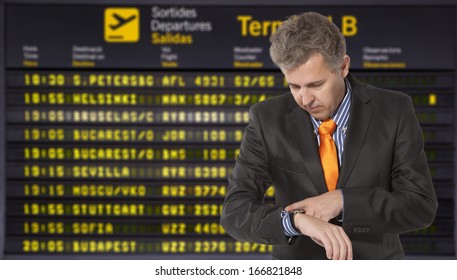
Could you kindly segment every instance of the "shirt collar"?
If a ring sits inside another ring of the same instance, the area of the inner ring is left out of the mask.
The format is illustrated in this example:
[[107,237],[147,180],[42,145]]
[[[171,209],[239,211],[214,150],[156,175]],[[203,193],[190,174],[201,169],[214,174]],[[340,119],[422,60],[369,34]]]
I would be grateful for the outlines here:
[[[337,126],[337,129],[341,129],[344,134],[346,133],[348,121],[350,113],[351,101],[352,89],[350,84],[347,78],[345,78],[346,92],[345,96],[340,104],[338,109],[329,117],[334,120]],[[322,121],[315,119],[310,115],[311,120],[313,124],[315,134],[318,135],[318,129]]]

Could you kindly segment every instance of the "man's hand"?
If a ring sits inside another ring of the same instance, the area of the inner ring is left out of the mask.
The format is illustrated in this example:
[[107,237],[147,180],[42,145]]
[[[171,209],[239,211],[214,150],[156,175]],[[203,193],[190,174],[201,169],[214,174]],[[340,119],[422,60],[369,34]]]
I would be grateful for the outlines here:
[[305,199],[301,201],[296,202],[290,205],[285,208],[286,211],[292,211],[296,210],[303,209],[307,215],[312,216],[327,222],[341,213],[343,209],[343,196],[340,189],[334,191],[325,193],[321,195],[314,197]]
[[327,257],[328,259],[339,260],[352,260],[353,256],[352,248],[352,244],[349,238],[341,227],[323,221],[317,218],[309,216],[306,214],[303,213],[294,215],[294,224],[300,231],[303,234],[310,237],[316,243],[325,248]]

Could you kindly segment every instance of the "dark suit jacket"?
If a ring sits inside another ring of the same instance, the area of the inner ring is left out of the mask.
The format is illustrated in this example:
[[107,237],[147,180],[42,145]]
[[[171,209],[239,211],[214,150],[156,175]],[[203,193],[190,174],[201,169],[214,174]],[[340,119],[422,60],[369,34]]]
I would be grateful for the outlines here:
[[[359,82],[350,75],[349,79],[352,89],[351,112],[337,187],[343,191],[344,201],[343,215],[344,219],[342,226],[352,242],[354,259],[404,259],[404,254],[398,234],[427,227],[433,222],[437,208],[437,200],[424,151],[423,134],[415,115],[411,98],[403,93],[381,89]],[[326,259],[325,250],[306,236],[295,237],[290,244],[284,233],[280,216],[283,207],[300,200],[319,195],[327,191],[319,156],[317,142],[309,114],[297,105],[291,94],[283,94],[252,106],[250,110],[250,119],[244,135],[234,169],[229,177],[229,185],[223,207],[221,223],[229,235],[238,240],[274,245],[272,258],[283,259]],[[273,183],[275,189],[275,205],[264,205],[265,190]]]

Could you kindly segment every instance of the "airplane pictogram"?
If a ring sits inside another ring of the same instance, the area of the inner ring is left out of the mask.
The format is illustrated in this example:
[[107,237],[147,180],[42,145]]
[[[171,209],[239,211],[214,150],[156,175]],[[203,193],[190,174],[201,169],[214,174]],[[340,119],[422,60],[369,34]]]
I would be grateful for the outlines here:
[[123,18],[123,17],[116,13],[114,13],[113,16],[119,22],[116,24],[110,24],[110,28],[113,30],[115,30],[121,27],[131,21],[135,19],[136,17],[136,15],[133,15],[127,18]]
[[139,41],[140,35],[140,13],[138,8],[132,7],[110,7],[105,9],[104,14],[104,37],[106,42],[113,43],[134,43]]

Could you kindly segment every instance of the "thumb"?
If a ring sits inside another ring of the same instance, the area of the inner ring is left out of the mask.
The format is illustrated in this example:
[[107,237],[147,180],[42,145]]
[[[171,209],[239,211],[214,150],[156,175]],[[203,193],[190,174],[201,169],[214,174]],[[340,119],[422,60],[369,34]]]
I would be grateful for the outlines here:
[[320,239],[314,237],[310,237],[314,242],[323,247],[325,247],[323,243]]

